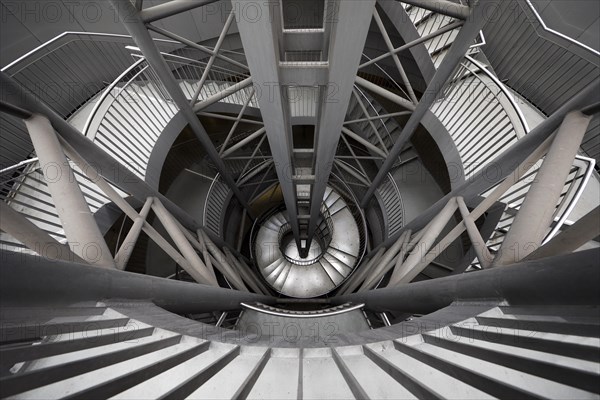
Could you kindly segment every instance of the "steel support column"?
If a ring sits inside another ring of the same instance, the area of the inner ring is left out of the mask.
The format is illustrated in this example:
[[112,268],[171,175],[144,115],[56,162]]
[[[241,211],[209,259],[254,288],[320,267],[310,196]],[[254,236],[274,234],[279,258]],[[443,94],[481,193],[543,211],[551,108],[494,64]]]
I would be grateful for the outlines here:
[[141,18],[140,13],[129,0],[111,0],[122,23],[132,37],[146,59],[158,76],[165,88],[184,116],[196,136],[232,191],[243,207],[248,208],[248,205],[241,192],[237,187],[233,178],[224,164],[205,130],[178,84],[168,66],[157,48]]
[[552,144],[516,216],[502,244],[499,254],[494,261],[493,265],[506,265],[519,261],[540,247],[554,216],[555,209],[563,189],[579,147],[592,117],[577,111],[568,113],[553,140]]
[[369,189],[362,200],[361,205],[364,209],[368,204],[370,199],[374,192],[381,183],[397,159],[405,145],[409,141],[421,122],[422,119],[431,106],[443,89],[457,67],[463,59],[467,51],[479,32],[485,22],[485,13],[484,0],[473,5],[470,16],[461,28],[457,37],[447,53],[411,116],[405,125],[400,135],[396,141],[388,157],[383,164],[373,181],[373,185]]
[[[328,86],[321,89],[324,93],[319,113],[315,134],[315,140],[316,144],[313,175],[317,177],[311,191],[310,216],[308,227],[306,249],[308,249],[316,228],[324,195],[332,168],[335,155],[355,81],[356,76],[372,18],[375,0],[364,0],[360,1],[332,1],[331,5],[335,11],[335,20],[325,24],[325,29],[330,29],[330,34],[328,50]],[[333,87],[334,91],[334,96],[329,96]]]
[[[85,199],[73,172],[51,124],[46,117],[39,114],[34,114],[29,118],[24,120],[46,181],[47,186],[55,205],[56,211],[60,219],[71,250],[88,263],[104,267],[116,268],[115,263],[103,237]],[[49,171],[54,171],[58,174],[56,178],[48,176]],[[91,247],[95,250],[90,252]]]
[[[261,95],[257,96],[267,135],[286,207],[290,218],[290,223],[298,248],[300,248],[300,232],[297,214],[296,192],[292,177],[292,148],[291,127],[289,115],[289,107],[283,96],[279,72],[280,51],[278,41],[281,29],[281,19],[279,2],[259,2],[254,4],[260,11],[261,17],[257,20],[249,20],[244,14],[236,14],[238,27],[253,81],[255,86]],[[238,0],[232,0],[233,9],[239,13],[244,9],[244,1]]]

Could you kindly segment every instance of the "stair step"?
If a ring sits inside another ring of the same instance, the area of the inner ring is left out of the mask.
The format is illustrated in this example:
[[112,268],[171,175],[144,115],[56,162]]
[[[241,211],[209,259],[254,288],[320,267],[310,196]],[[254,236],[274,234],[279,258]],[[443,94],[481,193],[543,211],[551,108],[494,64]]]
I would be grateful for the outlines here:
[[154,328],[149,327],[134,330],[128,329],[117,331],[111,328],[108,334],[104,334],[102,330],[87,332],[79,337],[73,337],[76,336],[72,334],[60,336],[57,341],[39,343],[34,345],[28,344],[7,347],[0,347],[0,364],[9,367],[13,364],[24,361],[34,360],[101,346],[138,339],[152,335]]
[[238,399],[247,398],[256,381],[263,371],[265,366],[269,359],[271,350],[267,348],[257,347],[247,347],[232,361],[188,397],[190,399]]
[[272,353],[260,375],[248,395],[248,398],[255,399],[271,399],[275,400],[284,399],[297,399],[300,368],[300,363],[297,349],[272,349]]
[[349,387],[331,355],[329,349],[303,349],[304,354],[302,368],[302,380],[303,384],[302,391],[302,398],[305,400],[320,400],[324,399],[337,400],[345,400],[353,397],[352,391]]
[[[529,397],[550,397],[555,398],[559,397],[584,398],[589,398],[591,393],[581,390],[547,379],[488,361],[480,358],[439,347],[428,343],[423,343],[415,346],[419,350],[438,357],[444,360],[448,363],[458,365],[467,370],[481,374],[491,379],[498,380],[504,384],[505,388],[509,383],[522,392],[519,396],[510,396],[513,397],[523,397],[524,393],[529,393]],[[480,390],[487,391],[492,395],[497,396],[497,394],[490,392],[482,386]],[[503,398],[509,397],[504,393]]]
[[142,367],[136,368],[132,371],[86,389],[69,396],[70,399],[79,399],[84,400],[92,398],[108,398],[116,395],[132,387],[140,384],[170,369],[175,367],[208,350],[211,342],[202,342],[188,345],[180,344],[183,349],[174,354],[162,359],[153,362],[143,363]]
[[473,339],[465,340],[451,340],[437,336],[423,335],[425,342],[442,348],[488,361],[496,365],[500,365],[530,374],[535,375],[587,391],[600,391],[600,371],[593,372],[598,369],[598,365],[594,363],[532,350],[520,349],[515,354],[515,347]]
[[176,366],[125,391],[114,397],[116,399],[166,398],[184,398],[188,396],[236,357],[239,350],[237,346],[215,343],[211,343],[210,349]]
[[469,385],[454,377],[436,369],[395,349],[393,343],[387,342],[365,346],[365,353],[370,354],[373,360],[383,369],[400,382],[406,382],[405,386],[412,386],[411,391],[420,398],[436,398],[469,399],[477,400],[482,399],[493,398],[492,396]]
[[[477,389],[497,398],[537,399],[539,397],[532,393],[521,389],[518,385],[514,385],[512,381],[508,381],[484,374],[485,369],[469,367],[469,359],[466,363],[460,364],[461,359],[457,360],[444,354],[439,354],[432,352],[426,347],[422,345],[409,345],[397,339],[394,343],[395,349],[436,369],[461,381],[466,382]],[[497,376],[505,376],[504,369],[502,369]]]
[[129,318],[117,318],[113,319],[99,319],[83,321],[54,322],[44,323],[30,323],[32,322],[12,324],[4,322],[0,328],[0,343],[8,342],[29,340],[53,334],[66,334],[71,332],[75,332],[96,329],[105,329],[122,327],[128,323]]
[[418,398],[405,387],[392,377],[380,369],[377,364],[364,354],[360,348],[357,350],[345,348],[338,348],[336,350],[343,361],[348,371],[356,382],[363,390],[366,397],[356,397],[359,398],[384,399],[416,399]]
[[[0,377],[0,384],[3,396],[10,396],[18,393],[54,383],[77,375],[111,365],[175,345],[181,340],[181,336],[176,335],[156,340],[150,339],[140,339],[136,345],[132,346],[128,343],[120,343],[108,346],[107,351],[97,354],[102,348],[93,349],[93,355],[87,357],[83,354],[77,353],[91,352],[91,350],[85,350],[81,352],[73,353],[69,356],[72,361],[63,362],[64,356],[53,357],[47,360],[44,367],[9,376]],[[38,360],[35,367],[39,367],[40,361]]]
[[496,328],[492,330],[485,326],[481,326],[477,325],[469,327],[455,326],[450,327],[453,333],[460,336],[501,344],[569,357],[596,362],[600,362],[600,339],[594,338],[582,338],[582,337],[548,333],[504,328]]
[[511,328],[521,330],[529,330],[572,335],[579,336],[600,337],[600,325],[594,324],[574,323],[551,321],[520,319],[498,318],[490,317],[476,317],[479,324],[488,326],[506,328]]
[[138,369],[167,359],[172,356],[182,353],[190,348],[190,344],[184,342],[137,357],[126,360],[116,364],[101,368],[72,377],[43,387],[19,394],[19,398],[28,399],[53,398],[60,398],[72,396],[75,398],[79,397],[90,398],[107,398],[110,396],[100,397],[85,396],[88,390],[96,386],[100,387],[104,384],[111,381],[116,380]]

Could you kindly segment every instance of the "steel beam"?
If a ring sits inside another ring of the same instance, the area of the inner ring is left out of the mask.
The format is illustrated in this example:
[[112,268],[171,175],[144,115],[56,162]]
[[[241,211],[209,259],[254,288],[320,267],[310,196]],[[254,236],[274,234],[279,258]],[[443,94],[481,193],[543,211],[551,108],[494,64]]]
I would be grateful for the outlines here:
[[58,304],[69,304],[88,301],[99,301],[106,299],[150,300],[158,306],[175,313],[193,313],[212,312],[216,310],[239,310],[241,302],[261,302],[273,305],[275,301],[273,297],[209,286],[200,284],[178,281],[112,269],[92,267],[85,264],[60,261],[42,261],[39,256],[23,254],[0,249],[0,276],[0,303],[4,305],[13,304],[20,306],[42,304],[50,306]]
[[575,251],[588,242],[600,236],[600,205],[579,219],[572,225],[553,238],[548,242],[525,258],[526,260],[539,259],[547,257],[566,254]]
[[180,42],[185,45],[196,49],[206,53],[210,55],[215,55],[219,59],[225,61],[242,69],[246,71],[248,68],[247,66],[241,63],[223,55],[215,53],[212,49],[206,47],[198,44],[190,40],[176,34],[153,25],[147,25],[148,29],[160,34],[173,40]]
[[[116,268],[115,263],[88,205],[51,124],[47,118],[39,114],[34,114],[29,118],[24,120],[46,181],[47,186],[53,200],[70,248],[76,254],[88,263],[98,266]],[[48,177],[49,170],[57,173],[57,177]]]
[[[141,10],[140,15],[144,23],[148,23],[165,18],[206,5],[219,1],[219,0],[172,0],[165,3],[154,6]],[[116,7],[119,6],[115,4]]]
[[413,113],[405,125],[392,150],[373,181],[373,185],[369,189],[362,200],[361,206],[365,208],[374,192],[381,183],[397,159],[405,145],[411,138],[417,129],[422,119],[443,89],[457,67],[463,59],[466,53],[473,41],[477,36],[485,21],[486,1],[481,1],[473,5],[470,16],[462,27],[456,39],[449,50],[421,98]]
[[[364,0],[360,1],[336,1],[328,2],[336,11],[336,21],[326,22],[326,29],[330,29],[328,52],[329,72],[328,87],[320,89],[325,92],[318,115],[317,125],[315,131],[315,141],[316,145],[314,163],[314,175],[318,177],[311,190],[310,213],[307,236],[307,250],[315,232],[325,191],[327,186],[346,113],[351,96],[358,68],[368,33],[375,4],[375,0]],[[333,97],[328,95],[330,87],[335,90]]]
[[201,111],[213,104],[249,86],[253,83],[253,78],[249,77],[241,81],[230,86],[225,89],[206,98],[201,101],[197,102],[193,107],[193,111],[196,113]]
[[151,205],[152,209],[163,226],[181,253],[186,259],[191,267],[186,269],[190,276],[199,283],[209,284],[214,286],[218,286],[217,280],[211,275],[206,266],[201,260],[172,215],[171,216],[158,199],[154,198]]
[[[532,153],[536,149],[554,133],[568,113],[575,110],[582,110],[587,113],[586,109],[596,106],[600,100],[600,78],[597,79],[576,95],[525,136],[495,158],[490,161],[467,181],[453,190],[405,226],[403,229],[418,230],[429,222],[446,204],[451,197],[462,196],[467,202],[485,192],[517,171],[519,167]],[[377,247],[387,247],[394,243],[403,231],[399,232]],[[490,177],[489,171],[499,172]]]
[[234,123],[231,128],[228,134],[221,147],[219,154],[222,158],[227,145],[232,137],[244,115],[245,111],[249,104],[255,93],[255,89],[252,87],[251,91],[239,112],[237,118],[234,119]]
[[505,299],[512,305],[523,305],[540,304],[551,305],[600,304],[600,293],[597,289],[597,284],[600,280],[600,269],[597,264],[600,256],[600,248],[573,253],[568,255],[523,262],[502,268],[496,268],[413,283],[395,288],[385,288],[331,298],[336,304],[353,303],[364,303],[367,309],[377,312],[388,311],[428,314],[447,306],[458,300],[464,301],[479,299]]
[[355,80],[356,84],[400,106],[401,107],[411,111],[414,111],[416,107],[412,102],[375,84],[361,77],[357,76]]
[[235,14],[232,12],[230,12],[222,30],[214,47],[213,52],[207,63],[205,67],[197,88],[194,93],[192,97],[191,103],[192,107],[197,100],[201,92],[205,82],[215,61],[218,54],[229,29],[234,19]]
[[[427,265],[420,262],[429,252],[440,235],[451,219],[458,206],[455,198],[452,198],[440,213],[433,219],[420,240],[411,251],[410,255],[407,258],[399,267],[394,269],[388,286],[392,287],[402,282],[408,283],[417,276]],[[436,252],[438,256],[441,252],[441,250]]]
[[393,53],[394,49],[393,45],[384,25],[384,24],[375,8],[374,13],[374,18],[383,38],[389,53],[393,60],[404,84],[406,88],[411,101],[415,104],[417,104],[418,100],[416,96],[406,73],[397,55],[398,54]]
[[386,159],[387,154],[385,151],[377,147],[370,142],[364,139],[349,129],[342,126],[342,132],[350,138],[356,141],[368,149],[371,153],[375,153],[379,155],[382,159]]
[[456,199],[466,229],[477,257],[482,268],[487,268],[493,260],[493,258],[488,249],[485,241],[482,237],[475,223],[474,219],[471,215],[462,197],[458,196]]
[[[283,97],[279,69],[280,51],[277,39],[282,30],[279,3],[267,2],[254,3],[260,10],[262,17],[251,21],[243,15],[237,15],[238,26],[254,85],[261,94],[257,96],[263,120],[285,203],[290,219],[290,223],[298,248],[300,248],[300,230],[297,216],[296,191],[295,186],[291,178],[293,174],[291,125],[289,115],[289,106]],[[244,8],[244,1],[238,0],[232,0],[232,6],[239,14]]]
[[540,247],[550,225],[554,218],[555,209],[564,187],[565,182],[571,170],[573,162],[592,117],[577,111],[568,114],[561,125],[544,160],[535,177],[535,181],[531,185],[521,206],[503,242],[498,255],[494,261],[494,265],[506,265],[519,261]]
[[263,127],[256,131],[246,137],[239,142],[233,145],[222,153],[222,158],[226,158],[233,153],[241,148],[245,146],[252,141],[262,136],[267,130]]
[[150,211],[154,198],[149,197],[144,204],[138,216],[133,220],[133,224],[125,238],[115,257],[115,261],[118,269],[124,270],[135,246]]
[[359,69],[378,62],[392,55],[397,54],[410,48],[425,42],[445,33],[458,28],[462,26],[465,23],[462,21],[457,21],[445,26],[434,32],[424,36],[422,36],[391,51],[382,55],[372,59],[360,65]]
[[242,193],[237,187],[233,178],[222,161],[211,140],[175,79],[170,69],[156,46],[142,20],[139,12],[129,0],[111,0],[111,4],[116,8],[119,18],[157,75],[167,91],[186,119],[190,127],[223,178],[241,204],[245,209],[249,207]]

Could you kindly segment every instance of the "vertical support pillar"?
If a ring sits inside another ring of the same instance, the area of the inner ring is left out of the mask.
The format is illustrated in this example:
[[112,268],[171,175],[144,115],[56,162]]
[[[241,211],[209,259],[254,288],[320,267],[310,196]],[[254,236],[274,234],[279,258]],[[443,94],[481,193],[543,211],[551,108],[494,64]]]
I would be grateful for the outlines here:
[[[47,118],[39,114],[34,114],[29,118],[24,120],[40,163],[46,182],[62,224],[71,250],[88,263],[104,267],[116,267],[113,258],[87,204],[52,126]],[[48,174],[51,169],[58,171],[61,176],[49,178]]]
[[494,265],[506,265],[518,262],[540,247],[548,228],[552,221],[557,203],[584,135],[592,117],[575,110],[566,115],[536,176],[535,181],[531,186],[509,231],[506,236]]

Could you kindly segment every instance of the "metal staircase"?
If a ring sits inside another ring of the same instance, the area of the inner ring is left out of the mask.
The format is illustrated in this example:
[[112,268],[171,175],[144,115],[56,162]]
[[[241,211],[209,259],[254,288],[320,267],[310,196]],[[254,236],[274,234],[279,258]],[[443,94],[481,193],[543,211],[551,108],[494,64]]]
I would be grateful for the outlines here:
[[[362,345],[339,346],[335,344],[340,331],[324,332],[327,347],[286,348],[265,346],[259,342],[268,341],[263,332],[253,338],[257,344],[226,343],[184,333],[189,323],[149,304],[115,305],[99,303],[68,307],[3,309],[0,353],[2,357],[2,375],[0,379],[3,397],[25,398],[198,398],[341,398],[543,398],[596,398],[600,394],[598,356],[600,349],[600,329],[597,306],[513,306],[476,303],[456,303],[438,312],[438,328],[411,335],[409,329],[395,340],[382,340]],[[172,321],[169,330],[159,327],[135,318],[136,308],[153,310],[151,319]],[[308,317],[322,319],[321,327],[335,320],[330,309],[321,316]],[[298,330],[288,330],[289,341],[300,339]],[[443,316],[451,313],[458,322],[444,323]],[[242,331],[251,336],[256,333],[249,324]],[[268,308],[251,307],[254,313],[266,312]],[[349,313],[360,312],[356,307],[346,307]],[[337,315],[349,315],[340,308]]]
[[[486,42],[474,21],[428,10],[437,6],[416,0],[393,4],[408,15],[422,41],[401,46],[423,46],[440,76],[449,76],[435,96],[428,92],[435,79],[424,79],[427,90],[416,94],[398,59],[393,74],[354,47],[359,66],[356,77],[325,53],[353,47],[341,24],[317,21],[324,29],[254,24],[241,19],[236,33],[227,32],[240,9],[229,10],[223,31],[209,48],[153,25],[152,12],[167,17],[189,9],[190,3],[177,1],[154,6],[122,0],[132,15],[123,21],[135,36],[72,33],[61,35],[3,69],[2,84],[28,88],[40,80],[38,69],[52,69],[51,80],[61,82],[60,70],[81,44],[91,69],[69,68],[65,71],[83,81],[90,74],[99,85],[51,108],[28,93],[13,104],[2,102],[2,121],[8,121],[10,138],[28,134],[21,121],[42,118],[80,189],[86,208],[77,215],[92,222],[108,204],[124,215],[114,252],[102,268],[75,253],[63,210],[50,193],[49,171],[31,154],[31,143],[11,142],[10,157],[22,161],[0,171],[1,200],[11,209],[12,235],[3,227],[0,254],[0,398],[109,398],[272,399],[527,398],[596,399],[600,397],[600,322],[598,250],[581,250],[581,246],[596,247],[598,208],[573,222],[567,221],[593,176],[595,161],[568,149],[566,162],[552,146],[567,131],[575,137],[597,109],[592,84],[534,129],[530,129],[522,112],[479,48]],[[426,113],[444,128],[465,178],[419,216],[407,215],[394,173],[419,156],[409,141]],[[200,224],[159,191],[151,161],[161,138],[174,122],[193,131],[206,152],[203,161],[211,170]],[[542,167],[548,159],[567,174],[547,197],[557,195],[556,204],[540,204],[548,216],[538,248],[512,256],[510,243],[523,244],[530,191],[542,190],[535,183],[549,177]],[[124,271],[142,231],[168,256],[177,273],[166,278]],[[281,48],[262,43],[268,49],[283,50],[284,61],[269,52],[253,52],[246,68],[243,54],[220,49],[228,35],[244,42],[244,31],[269,39],[277,31]],[[259,61],[265,56],[284,93],[301,101],[259,98],[252,80],[269,77]],[[290,121],[315,124],[312,147],[278,146],[294,135]],[[322,100],[327,94],[309,79],[344,81],[343,107]],[[204,129],[202,118],[234,121],[217,146]],[[463,30],[473,31],[452,71],[447,68]],[[456,243],[462,259],[453,268],[436,261]],[[372,15],[391,56],[394,50],[380,15],[381,0]],[[450,14],[473,11],[478,2],[451,2]],[[370,16],[367,2],[359,4],[361,25],[366,33]],[[60,244],[66,253],[52,259],[43,247]],[[109,178],[105,167],[112,162],[128,175]],[[293,49],[305,40],[321,50],[303,53]],[[97,68],[106,53],[116,60],[106,72]],[[314,2],[328,14],[341,2]],[[497,161],[503,171],[490,178],[485,172]],[[270,203],[275,193],[287,202],[274,207]],[[149,29],[174,40],[152,39]],[[240,122],[257,125],[256,130],[238,129]],[[289,157],[287,181],[279,173]],[[104,170],[90,161],[100,154]],[[295,73],[304,84],[289,81]]]
[[285,240],[285,235],[291,232],[286,212],[276,211],[261,221],[257,227],[258,231],[254,240],[256,263],[260,272],[269,285],[278,292],[289,296],[301,298],[311,298],[328,293],[340,285],[351,273],[364,249],[360,242],[359,226],[343,197],[332,188],[328,186],[323,201],[322,217],[317,232],[317,239],[313,242],[307,257],[301,258],[294,241]]

